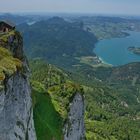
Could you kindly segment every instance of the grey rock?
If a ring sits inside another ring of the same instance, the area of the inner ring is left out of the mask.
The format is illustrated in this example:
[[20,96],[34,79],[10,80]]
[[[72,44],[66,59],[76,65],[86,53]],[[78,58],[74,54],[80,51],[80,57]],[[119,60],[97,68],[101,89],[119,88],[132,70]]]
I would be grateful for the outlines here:
[[10,76],[11,77],[7,76],[3,83],[4,87],[3,89],[0,89],[0,140],[36,140],[36,135],[34,125],[33,116],[33,112],[31,94],[31,87],[30,85],[28,75],[29,77],[29,69],[27,60],[23,52],[23,42],[22,38],[18,32],[17,32],[13,38],[13,42],[6,42],[6,43],[1,41],[0,44],[1,46],[10,50],[14,57],[18,58],[19,59],[23,62],[23,70],[21,71],[19,70],[14,74]]
[[15,74],[5,82],[5,86],[4,90],[0,91],[0,140],[36,140],[35,129],[34,130],[33,114],[32,105],[31,94],[30,85],[28,81],[28,78],[25,77],[21,74],[17,72],[16,74]]
[[64,140],[84,140],[85,138],[85,133],[84,118],[84,102],[83,95],[82,95],[78,93],[77,93],[74,98],[70,106],[70,111],[69,111],[67,123],[65,124],[64,133]]

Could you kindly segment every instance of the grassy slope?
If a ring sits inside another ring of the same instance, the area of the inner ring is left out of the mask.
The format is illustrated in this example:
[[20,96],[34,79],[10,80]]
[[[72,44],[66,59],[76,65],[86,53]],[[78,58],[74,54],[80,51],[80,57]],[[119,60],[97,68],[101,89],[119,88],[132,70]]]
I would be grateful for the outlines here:
[[[13,57],[12,53],[7,49],[2,46],[0,46],[0,82],[1,82],[5,79],[5,75],[9,76],[16,72],[18,70],[16,69],[21,69],[22,65],[22,62],[18,59]],[[16,33],[12,31],[13,32],[10,32],[4,35],[0,35],[0,40],[1,44],[3,44],[4,45],[7,40],[8,40],[9,36],[13,35]]]
[[31,68],[32,72],[32,79],[31,79],[33,90],[32,96],[34,105],[34,116],[35,126],[37,134],[37,138],[40,140],[52,140],[50,139],[62,140],[63,136],[62,130],[63,130],[64,123],[67,118],[67,114],[69,109],[69,105],[74,96],[77,92],[79,93],[83,93],[83,89],[80,86],[69,81],[67,76],[64,72],[57,68],[51,65],[39,60],[35,60],[30,63]]
[[55,109],[53,104],[52,103],[51,98],[44,88],[41,84],[37,82],[33,82],[32,85],[33,89],[32,96],[34,104],[34,116],[35,126],[37,134],[37,136],[38,140],[52,140],[54,137],[57,140],[63,139],[62,138],[62,119],[60,115]]

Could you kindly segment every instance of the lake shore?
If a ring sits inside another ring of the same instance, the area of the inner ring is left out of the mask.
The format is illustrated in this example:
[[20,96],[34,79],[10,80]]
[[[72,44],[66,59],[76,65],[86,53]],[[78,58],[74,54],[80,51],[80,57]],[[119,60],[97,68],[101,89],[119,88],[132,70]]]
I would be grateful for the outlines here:
[[112,64],[105,62],[102,58],[98,56],[98,58],[101,62],[101,63],[106,65],[113,66]]
[[[130,35],[128,37],[118,38],[107,39],[98,41],[98,44],[97,42],[93,51],[98,56],[100,61],[104,64],[106,64],[112,66],[119,66],[130,63],[135,62],[139,62],[140,60],[139,49],[134,48],[130,47],[133,49],[133,53],[129,53],[131,52],[127,49],[131,46],[140,46],[139,35],[140,37],[140,32],[129,32]],[[136,54],[137,52],[137,56]]]
[[139,47],[131,46],[128,48],[128,52],[129,51],[137,55],[140,55],[140,48]]

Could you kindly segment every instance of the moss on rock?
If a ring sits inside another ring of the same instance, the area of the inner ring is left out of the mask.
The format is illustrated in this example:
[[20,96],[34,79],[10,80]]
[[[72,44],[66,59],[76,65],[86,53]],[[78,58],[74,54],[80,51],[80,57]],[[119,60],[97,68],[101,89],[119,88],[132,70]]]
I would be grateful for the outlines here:
[[22,66],[22,62],[18,59],[13,57],[10,51],[7,49],[0,46],[0,81],[3,81],[5,79],[5,75],[8,75],[9,76],[13,74],[18,70],[16,69],[20,69]]

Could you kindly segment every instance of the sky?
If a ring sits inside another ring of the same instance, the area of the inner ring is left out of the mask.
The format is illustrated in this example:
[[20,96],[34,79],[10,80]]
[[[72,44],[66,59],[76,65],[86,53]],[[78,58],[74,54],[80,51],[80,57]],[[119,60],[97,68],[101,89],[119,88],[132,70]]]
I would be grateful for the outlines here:
[[0,12],[41,12],[66,13],[86,13],[105,14],[115,14],[134,15],[140,15],[140,0],[0,0]]

